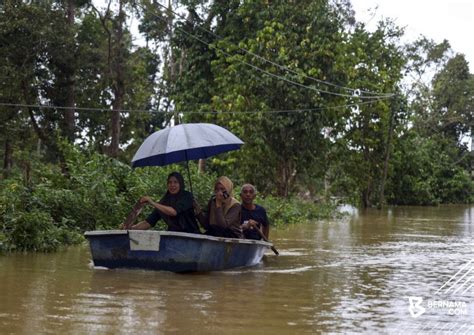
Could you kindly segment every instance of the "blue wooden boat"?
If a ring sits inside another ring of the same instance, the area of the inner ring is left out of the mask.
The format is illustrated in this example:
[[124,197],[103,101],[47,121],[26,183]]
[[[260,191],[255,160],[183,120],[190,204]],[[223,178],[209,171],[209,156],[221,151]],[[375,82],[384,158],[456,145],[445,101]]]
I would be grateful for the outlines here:
[[102,231],[89,231],[84,234],[89,241],[92,257],[95,266],[110,268],[134,268],[180,272],[212,271],[256,265],[260,262],[266,250],[272,247],[271,243],[263,241],[217,237],[196,234],[166,231],[140,230],[106,230]]

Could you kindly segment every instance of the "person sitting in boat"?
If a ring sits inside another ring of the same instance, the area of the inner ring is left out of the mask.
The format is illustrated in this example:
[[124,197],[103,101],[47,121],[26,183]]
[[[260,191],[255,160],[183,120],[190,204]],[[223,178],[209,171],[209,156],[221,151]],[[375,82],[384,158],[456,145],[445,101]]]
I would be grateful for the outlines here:
[[256,189],[254,185],[250,184],[244,184],[241,188],[240,196],[242,201],[241,216],[241,226],[246,239],[250,239],[259,240],[263,238],[268,240],[269,234],[269,222],[265,208],[254,203],[256,195]]
[[159,202],[153,201],[150,197],[146,196],[141,197],[140,202],[149,204],[154,207],[153,212],[145,219],[128,229],[141,230],[145,230],[155,226],[158,220],[162,219],[167,225],[169,231],[192,233],[200,234],[199,226],[194,215],[193,202],[193,197],[192,193],[185,190],[184,178],[179,172],[173,172],[168,175],[167,182],[167,192]]
[[206,234],[214,236],[236,238],[243,238],[242,230],[240,225],[241,207],[240,203],[234,198],[232,197],[233,185],[232,181],[223,175],[216,180],[214,187],[214,195],[208,203],[207,213],[202,211],[197,203],[195,203],[195,210],[196,216],[201,224],[206,230]]

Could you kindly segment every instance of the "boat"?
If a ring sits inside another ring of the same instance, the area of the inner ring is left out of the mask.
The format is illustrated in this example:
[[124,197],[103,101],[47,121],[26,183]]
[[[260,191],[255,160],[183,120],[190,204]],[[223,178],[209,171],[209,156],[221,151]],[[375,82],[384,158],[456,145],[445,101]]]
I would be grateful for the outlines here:
[[169,271],[181,273],[190,272],[202,272],[224,270],[233,268],[253,266],[260,262],[265,252],[273,247],[272,243],[258,240],[227,238],[188,233],[166,231],[144,230],[98,230],[85,232],[85,236],[89,241],[94,266],[113,269],[118,268],[128,268]]

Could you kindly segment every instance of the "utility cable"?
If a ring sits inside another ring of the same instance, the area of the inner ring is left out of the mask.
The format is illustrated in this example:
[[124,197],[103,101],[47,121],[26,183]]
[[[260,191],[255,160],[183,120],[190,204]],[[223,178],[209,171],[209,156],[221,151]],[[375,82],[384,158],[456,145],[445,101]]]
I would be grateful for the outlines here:
[[[390,98],[379,98],[361,102],[342,105],[308,108],[284,110],[258,110],[236,111],[182,111],[178,113],[189,114],[259,114],[296,113],[318,111],[356,107],[360,105],[366,105],[389,99]],[[29,104],[24,104],[6,103],[0,102],[0,106],[7,107],[30,108],[46,109],[67,110],[102,112],[110,112],[114,111],[124,113],[129,113],[168,114],[172,114],[175,112],[158,111],[138,109],[117,109],[99,108],[77,107],[73,107],[49,105]]]
[[[371,96],[366,96],[371,98],[380,97],[391,97],[396,94],[390,93],[385,93],[381,94],[377,92],[351,88],[336,84],[309,76],[305,74],[297,72],[285,66],[275,62],[267,59],[247,49],[232,43],[235,46],[240,50],[254,57],[272,65],[280,69],[305,78],[325,85],[330,86],[348,91],[353,93],[353,96],[360,92],[361,93],[371,94]],[[154,3],[158,5],[164,9],[168,12],[170,12],[191,24],[194,23],[182,15],[170,9],[158,2]],[[223,41],[223,37],[201,26],[197,25],[197,28],[207,33],[212,35],[218,39]],[[156,14],[151,12],[142,6],[143,10],[159,18]],[[178,26],[174,28],[179,29]]]
[[[241,63],[263,73],[267,75],[287,82],[294,85],[321,93],[331,95],[343,97],[354,98],[356,97],[362,99],[371,99],[386,98],[384,97],[390,98],[394,96],[394,94],[389,95],[365,96],[361,96],[339,93],[316,88],[311,86],[309,86],[296,82],[284,77],[269,72],[259,67],[242,60],[237,59],[237,62]],[[209,48],[212,48],[221,52],[225,55],[229,57],[233,57],[233,55],[227,52],[223,49],[216,46],[214,46],[198,37],[180,28],[175,26],[175,29],[204,44]],[[148,11],[150,13],[158,19],[163,22],[168,23],[168,21],[152,12]],[[359,89],[354,91],[360,91]]]

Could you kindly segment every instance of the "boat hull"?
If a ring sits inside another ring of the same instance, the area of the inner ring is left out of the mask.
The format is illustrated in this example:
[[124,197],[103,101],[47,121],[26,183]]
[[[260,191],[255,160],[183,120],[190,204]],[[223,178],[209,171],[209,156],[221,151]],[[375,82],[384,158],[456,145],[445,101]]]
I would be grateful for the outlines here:
[[179,272],[190,272],[223,270],[238,267],[253,266],[260,262],[266,250],[273,246],[269,242],[215,237],[196,234],[162,231],[107,230],[109,231],[94,231],[86,232],[85,236],[89,240],[92,257],[95,266],[111,268],[133,268]]

